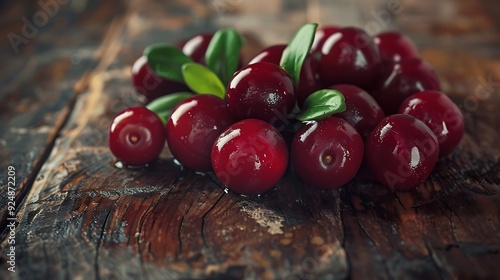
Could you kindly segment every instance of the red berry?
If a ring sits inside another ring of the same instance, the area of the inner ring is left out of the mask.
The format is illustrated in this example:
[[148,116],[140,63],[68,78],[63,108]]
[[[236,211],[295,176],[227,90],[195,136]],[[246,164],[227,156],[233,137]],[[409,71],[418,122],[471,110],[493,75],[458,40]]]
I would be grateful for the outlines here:
[[322,89],[322,84],[320,80],[319,72],[319,68],[320,62],[311,55],[308,55],[304,61],[302,67],[301,73],[298,85],[296,97],[298,106],[302,108],[303,104],[307,97],[316,91]]
[[146,56],[142,56],[135,62],[132,68],[132,81],[134,86],[138,93],[142,95],[149,101],[150,101],[158,97],[172,93],[186,91],[190,91],[188,87],[182,83],[166,79],[157,75],[149,66]]
[[381,58],[384,61],[397,62],[407,58],[416,57],[418,56],[418,50],[416,46],[412,40],[408,37],[400,32],[393,31],[389,31],[378,34],[374,37],[374,41],[378,46]]
[[253,64],[259,62],[267,62],[279,65],[284,49],[288,46],[285,44],[280,44],[276,45],[273,45],[268,47],[264,49],[258,53],[252,58],[248,64]]
[[291,112],[295,104],[295,94],[293,82],[289,75],[278,65],[266,62],[260,62],[247,66],[235,73],[228,85],[226,99],[232,112],[238,119],[255,118],[263,120],[273,124],[277,124]]
[[318,189],[329,189],[338,188],[350,181],[356,174],[360,166],[363,159],[364,146],[362,138],[352,126],[346,121],[342,119],[333,117],[328,117],[320,120],[309,122],[298,130],[292,142],[291,149],[291,160],[296,172],[305,182]]
[[195,63],[205,64],[205,54],[209,44],[214,34],[212,33],[202,33],[183,41],[179,42],[177,45],[178,48],[181,49],[184,54],[192,59]]
[[[194,62],[205,65],[206,63],[205,59],[207,50],[211,40],[212,40],[214,33],[209,32],[207,33],[201,33],[188,39],[178,42],[176,45],[180,50]],[[241,55],[238,62],[238,68],[241,68],[242,62]]]
[[365,144],[365,156],[367,165],[373,175],[383,184],[393,189],[400,190],[407,190],[415,188],[425,181],[431,172],[437,161],[439,153],[439,145],[436,136],[424,123],[412,116],[404,114],[397,114],[386,117],[382,122],[381,121],[368,137]]
[[464,121],[463,116],[459,108],[447,96],[440,92],[434,91],[423,91],[415,94],[407,98],[401,105],[398,112],[411,115],[425,123],[434,133],[437,137],[439,144],[439,148],[440,156],[444,156],[450,154],[459,144],[464,133]]
[[278,131],[271,125],[263,121],[255,119],[246,119],[233,124],[228,128],[218,137],[213,146],[211,155],[213,169],[216,175],[221,181],[225,185],[231,190],[237,193],[251,195],[261,194],[273,189],[285,172],[288,164],[288,151],[286,143]]
[[316,30],[314,40],[311,47],[311,53],[314,54],[321,54],[321,50],[326,40],[334,33],[335,33],[341,29],[340,27],[336,26],[323,26],[325,27],[321,27]]
[[396,113],[400,105],[406,98],[415,93],[427,90],[440,90],[439,78],[431,64],[418,58],[408,58],[392,65],[389,70],[382,74],[381,82],[376,94],[375,93],[375,98],[384,111],[387,115]]
[[[321,85],[318,72],[319,65],[319,61],[312,56],[313,55],[308,55],[304,61],[302,67],[299,81],[296,94],[297,100],[299,107],[303,105],[303,103],[308,96],[317,90],[321,89]],[[279,65],[283,52],[287,45],[275,45],[267,48],[263,50],[256,55],[250,60],[249,65],[259,62],[267,62]]]
[[366,90],[371,90],[376,87],[378,69],[380,61],[379,51],[372,38],[362,30],[354,27],[343,28],[329,36],[324,43],[321,49],[320,74],[323,84],[328,86],[336,84],[352,84],[360,87]]
[[345,97],[346,109],[344,112],[334,114],[335,117],[339,117],[349,122],[363,137],[367,137],[368,135],[381,120],[385,118],[385,114],[378,104],[373,98],[372,96],[362,89],[352,85],[343,84],[330,87],[330,88],[340,91]]
[[211,166],[210,155],[212,146],[216,138],[230,125],[236,121],[225,101],[220,98],[213,95],[205,94],[201,94],[188,98],[177,105],[172,114],[167,124],[167,142],[172,154],[180,163],[189,168],[198,171],[207,171],[211,170]]
[[153,112],[144,107],[132,107],[123,111],[117,115],[110,126],[108,144],[113,155],[120,161],[128,165],[144,165],[152,161],[158,157],[164,146],[165,142],[165,128],[163,123],[159,117]]

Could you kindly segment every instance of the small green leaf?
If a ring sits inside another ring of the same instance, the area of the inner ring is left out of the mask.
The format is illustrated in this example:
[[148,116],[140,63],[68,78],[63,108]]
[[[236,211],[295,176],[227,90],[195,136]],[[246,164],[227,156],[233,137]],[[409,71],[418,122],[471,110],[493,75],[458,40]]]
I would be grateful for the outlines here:
[[162,120],[165,124],[168,119],[172,111],[175,107],[178,104],[182,101],[190,97],[194,96],[194,94],[189,92],[177,92],[179,93],[174,93],[159,97],[153,100],[145,106],[150,110],[156,113]]
[[223,82],[226,86],[228,84],[234,73],[237,69],[240,56],[240,51],[243,44],[243,38],[233,29],[228,28],[219,30],[214,34],[209,44],[205,54],[205,60],[207,67],[213,71]]
[[212,94],[224,99],[226,89],[216,74],[211,71],[206,67],[200,64],[194,63],[185,63],[182,68],[182,73],[187,86],[191,89],[196,93],[201,94]]
[[296,118],[301,121],[318,120],[332,115],[333,114],[342,112],[346,110],[345,98],[339,91],[330,89],[323,89],[315,92],[308,96],[304,103],[303,108]]
[[314,23],[310,23],[302,26],[297,32],[291,40],[288,45],[283,52],[280,62],[280,66],[284,68],[287,73],[291,76],[294,81],[295,85],[297,85],[299,81],[302,65],[306,57],[309,53],[314,39],[316,27],[317,29],[318,24]]
[[180,50],[171,45],[165,44],[155,44],[149,46],[144,50],[144,54],[147,58],[150,68],[157,74],[162,77],[172,80],[180,82],[184,82],[182,74],[182,65],[193,61],[188,57]]

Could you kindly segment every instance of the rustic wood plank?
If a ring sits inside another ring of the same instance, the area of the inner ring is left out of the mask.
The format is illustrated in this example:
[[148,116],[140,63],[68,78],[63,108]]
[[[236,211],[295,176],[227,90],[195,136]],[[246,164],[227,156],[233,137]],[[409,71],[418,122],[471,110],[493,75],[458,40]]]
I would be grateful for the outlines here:
[[[25,37],[26,41],[14,46],[6,39],[7,44],[2,46],[0,57],[6,66],[0,69],[1,84],[0,121],[2,125],[0,132],[0,154],[2,158],[0,165],[1,170],[7,170],[7,165],[13,165],[16,169],[17,188],[16,203],[20,205],[34,181],[41,166],[47,158],[56,139],[67,119],[86,79],[86,72],[97,66],[99,58],[93,54],[101,43],[102,37],[96,30],[97,24],[87,20],[93,18],[99,21],[101,25],[107,25],[112,17],[101,17],[93,16],[99,11],[104,11],[103,15],[114,15],[121,5],[108,2],[104,4],[89,3],[89,8],[83,11],[75,10],[74,5],[57,3],[53,8],[54,14],[46,12],[40,4],[19,3],[6,4],[6,17],[2,19],[1,38],[8,38],[10,33]],[[1,174],[0,179],[0,190],[4,195],[7,191],[6,174]],[[6,208],[2,207],[0,211],[0,228],[5,228]],[[46,24],[38,24],[34,17],[37,13],[48,16]],[[0,205],[7,205],[7,196],[1,195]],[[75,30],[70,26],[81,25],[84,27]]]
[[[462,109],[466,117],[466,134],[456,153],[440,161],[430,179],[416,191],[395,193],[376,184],[362,170],[356,179],[341,190],[320,192],[309,189],[291,174],[286,176],[276,191],[260,198],[245,198],[225,191],[210,177],[179,169],[172,161],[167,149],[149,168],[137,169],[116,168],[107,147],[106,133],[112,117],[123,108],[139,103],[133,96],[129,79],[131,63],[148,44],[164,40],[172,42],[186,35],[232,23],[240,12],[252,20],[255,16],[243,6],[237,6],[222,19],[215,16],[215,10],[199,1],[162,3],[132,0],[101,32],[103,40],[96,55],[100,62],[92,64],[92,71],[85,76],[80,72],[51,81],[50,86],[80,77],[82,87],[59,129],[41,136],[55,142],[46,161],[41,156],[40,172],[31,166],[23,169],[37,178],[32,185],[25,182],[27,196],[19,214],[17,258],[19,271],[11,279],[85,278],[148,279],[197,278],[230,279],[254,279],[366,279],[475,278],[486,279],[499,278],[496,267],[500,259],[500,146],[497,141],[500,131],[500,113],[494,108],[500,105],[500,60],[493,47],[499,32],[494,29],[500,21],[485,10],[492,6],[474,5],[472,1],[464,1],[450,2],[457,14],[439,23],[428,22],[424,31],[408,23],[417,14],[430,16],[434,6],[403,2],[412,13],[400,12],[391,23],[391,27],[401,28],[415,36],[425,58],[435,65],[442,79],[445,90]],[[279,10],[287,14],[276,20],[288,19],[278,27],[283,38],[309,17],[302,9],[306,6],[283,3]],[[345,11],[359,14],[359,26],[369,23],[372,10],[383,9],[384,1],[376,1],[367,7],[359,0],[356,10]],[[490,31],[481,41],[475,42],[476,33],[451,20],[457,17],[466,21],[486,17],[477,28]],[[99,22],[111,15],[111,3],[91,9],[92,18]],[[337,9],[340,3],[319,1],[324,9]],[[36,141],[28,138],[34,133],[28,133],[25,140],[18,142],[25,149]],[[1,104],[8,113],[3,120],[11,120],[17,111]],[[0,267],[5,268],[5,239],[3,239]],[[265,35],[254,43],[274,43],[270,35]],[[69,100],[53,93],[64,109]],[[91,19],[83,19],[77,30],[91,23]],[[442,39],[450,29],[456,37]],[[13,93],[2,95],[2,100],[11,100]],[[42,108],[33,118],[32,122],[46,110]],[[477,54],[478,48],[492,51]],[[33,73],[39,73],[42,68],[35,68]],[[12,120],[7,127],[16,127]],[[53,113],[60,116],[62,108]],[[256,49],[246,49],[249,55]]]

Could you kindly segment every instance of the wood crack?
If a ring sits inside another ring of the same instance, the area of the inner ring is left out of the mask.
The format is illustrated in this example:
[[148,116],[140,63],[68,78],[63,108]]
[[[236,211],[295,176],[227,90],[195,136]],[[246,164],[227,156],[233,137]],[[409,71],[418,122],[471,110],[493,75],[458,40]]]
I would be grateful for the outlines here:
[[[145,219],[149,214],[153,213],[154,209],[158,206],[158,202],[160,201],[161,196],[158,196],[156,200],[150,204],[148,208],[140,218],[138,225],[139,234],[137,236],[138,252],[140,256],[141,265],[144,265],[144,253],[143,248],[144,244],[142,242],[140,238],[141,234],[141,232],[147,232],[145,231],[147,230],[143,229],[145,225],[144,224]],[[148,240],[147,246],[147,250],[148,254],[152,254],[151,246],[151,242],[149,241]],[[168,190],[167,193],[169,192]]]
[[378,244],[372,236],[367,230],[363,224],[359,221],[358,215],[354,214],[357,224],[359,225],[362,231],[369,239],[375,246],[375,247],[380,248]]
[[182,234],[182,230],[184,223],[185,218],[188,214],[195,200],[193,199],[190,204],[184,215],[183,214],[179,223],[178,237],[179,241],[179,250],[177,254],[176,255],[177,260],[179,259],[179,255],[182,253],[183,247]]
[[[345,254],[345,260],[347,268],[346,271],[347,278],[352,278],[352,266],[348,255],[348,251],[346,247],[346,231],[345,224],[344,211],[341,209],[339,209],[340,215],[340,226],[342,230],[342,240],[340,240],[340,245],[343,250],[344,250]],[[339,205],[342,203],[340,197],[337,198],[337,203],[341,203]]]
[[[49,259],[49,255],[48,257],[45,241],[44,243],[43,240],[41,245],[44,257],[44,258],[48,260]],[[45,274],[45,279],[50,279],[50,275],[46,275]],[[48,274],[48,272],[46,273]]]
[[213,205],[210,209],[209,208],[205,214],[204,214],[202,219],[201,230],[203,242],[209,253],[209,256],[212,261],[216,262],[216,258],[214,253],[211,247],[208,242],[206,235],[205,229],[206,225],[206,219],[209,214],[213,211],[220,202],[226,195],[228,193],[224,192],[221,195]]
[[436,255],[434,251],[424,239],[424,243],[429,255],[429,257],[434,266],[439,272],[440,275],[442,279],[449,279],[449,277],[446,272],[446,270],[442,265],[440,261]]
[[450,216],[446,215],[448,218],[449,219],[452,233],[455,240],[455,242],[458,246],[458,237],[457,237],[455,229],[456,229],[455,223],[453,218],[454,214],[454,212],[448,205],[445,201],[442,201],[443,205],[449,210],[449,215]]
[[104,237],[105,239],[106,232],[106,228],[109,218],[111,214],[112,210],[109,210],[107,214],[105,219],[104,220],[99,237],[98,241],[97,239],[95,258],[94,263],[95,273],[96,279],[101,279],[100,274],[99,257],[100,247]]

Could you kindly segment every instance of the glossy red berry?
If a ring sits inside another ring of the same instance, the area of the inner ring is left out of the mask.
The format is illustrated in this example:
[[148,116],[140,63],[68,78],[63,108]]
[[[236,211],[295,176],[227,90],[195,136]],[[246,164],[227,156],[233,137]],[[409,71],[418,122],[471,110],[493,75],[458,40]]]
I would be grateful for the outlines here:
[[407,36],[399,32],[395,31],[389,31],[380,33],[374,37],[374,41],[377,45],[379,49],[380,54],[382,61],[395,62],[401,61],[403,59],[414,57],[418,57],[418,50],[414,42]]
[[285,172],[288,164],[288,149],[286,144],[279,132],[270,124],[260,120],[254,119],[245,119],[232,125],[223,132],[217,139],[212,148],[212,164],[214,172],[223,184],[236,193],[250,195],[262,194],[274,188]]
[[166,79],[157,75],[149,66],[147,60],[147,56],[142,56],[135,62],[132,68],[132,81],[134,86],[138,93],[145,97],[146,101],[150,101],[158,97],[172,93],[186,91],[190,91],[188,87],[182,83]]
[[439,144],[439,148],[440,156],[445,156],[451,153],[459,144],[464,134],[464,121],[463,116],[459,108],[443,93],[435,91],[423,91],[415,94],[407,98],[401,105],[397,112],[411,115],[425,123],[434,133],[437,137]]
[[[319,66],[319,61],[315,59],[312,55],[308,55],[304,61],[302,65],[300,77],[296,93],[296,96],[299,107],[300,107],[308,96],[314,92],[322,88],[320,81],[318,70]],[[256,55],[250,60],[249,65],[259,62],[267,62],[279,65],[283,52],[287,45],[274,45],[267,48],[263,50]]]
[[[214,33],[209,32],[207,33],[201,33],[190,38],[179,42],[176,45],[185,55],[192,59],[192,61],[201,64],[205,65],[206,63],[205,59],[207,50],[211,40],[212,40]],[[238,70],[242,65],[242,60],[240,55],[238,63]]]
[[198,171],[207,171],[211,170],[211,162],[210,157],[212,146],[216,138],[230,125],[236,121],[229,109],[226,102],[222,99],[213,95],[205,94],[201,94],[188,98],[177,105],[169,119],[167,126],[167,142],[173,156],[183,165],[188,168]]
[[407,190],[415,188],[424,182],[428,177],[437,161],[439,153],[439,145],[436,136],[424,123],[412,116],[404,114],[397,114],[386,117],[382,122],[381,121],[368,137],[365,144],[365,156],[367,165],[372,174],[383,184],[393,189],[400,190]]
[[259,62],[267,62],[279,65],[284,49],[288,46],[285,44],[280,44],[276,45],[273,45],[266,48],[262,50],[258,53],[250,60],[248,64],[253,64]]
[[178,48],[181,49],[184,54],[192,59],[195,63],[205,64],[205,54],[209,44],[214,34],[215,33],[202,33],[183,41],[179,42],[177,45]]
[[164,146],[165,142],[165,126],[159,117],[153,112],[144,107],[131,107],[118,114],[114,119],[110,127],[108,142],[110,150],[117,159],[127,165],[144,165],[152,161],[158,157]]
[[241,119],[252,118],[260,119],[276,125],[282,121],[292,110],[295,104],[295,92],[293,83],[291,78],[282,68],[275,64],[266,62],[259,62],[247,66],[235,73],[228,85],[226,99],[231,110],[237,118]]
[[351,85],[343,84],[329,87],[339,91],[345,96],[346,110],[343,112],[332,115],[341,118],[349,122],[363,137],[367,137],[370,132],[374,129],[381,120],[385,118],[385,114],[373,97],[361,88]]
[[320,62],[311,55],[308,55],[304,61],[302,67],[301,73],[298,85],[296,97],[298,106],[302,107],[307,97],[316,91],[323,88],[320,78],[319,74],[319,70]]
[[316,30],[314,40],[311,47],[311,53],[314,54],[321,54],[321,50],[326,40],[334,33],[335,33],[341,29],[341,27],[329,25],[330,26],[327,26],[321,27]]
[[329,86],[337,84],[352,84],[360,87],[368,91],[372,90],[376,86],[379,63],[381,61],[378,49],[372,38],[361,29],[352,27],[343,28],[329,36],[324,43],[321,49],[320,74],[323,84]]
[[328,117],[320,120],[309,122],[298,130],[292,141],[291,150],[291,160],[296,172],[305,182],[318,189],[329,189],[338,188],[350,181],[356,174],[363,160],[364,146],[362,138],[352,126],[346,121],[342,119],[333,117]]
[[440,91],[440,87],[439,78],[436,72],[433,68],[431,64],[418,58],[408,58],[392,65],[382,76],[380,85],[374,97],[387,115],[396,113],[400,105],[406,98],[415,93],[427,90],[433,90]]

